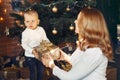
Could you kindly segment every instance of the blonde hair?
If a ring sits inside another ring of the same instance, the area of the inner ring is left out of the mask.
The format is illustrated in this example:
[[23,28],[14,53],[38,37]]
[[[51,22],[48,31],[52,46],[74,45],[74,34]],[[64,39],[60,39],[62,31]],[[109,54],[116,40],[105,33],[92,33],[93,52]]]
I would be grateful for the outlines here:
[[113,57],[111,44],[108,31],[106,23],[104,18],[102,14],[99,10],[94,9],[90,8],[92,9],[84,8],[86,9],[82,9],[79,14],[78,17],[78,27],[79,31],[78,35],[83,38],[83,41],[78,41],[80,42],[80,46],[81,50],[85,50],[86,48],[87,45],[87,48],[96,47],[100,47],[105,56],[109,59],[112,59]]
[[24,15],[28,14],[26,15],[35,15],[38,19],[39,17],[39,16],[36,10],[33,10],[31,9],[24,12]]

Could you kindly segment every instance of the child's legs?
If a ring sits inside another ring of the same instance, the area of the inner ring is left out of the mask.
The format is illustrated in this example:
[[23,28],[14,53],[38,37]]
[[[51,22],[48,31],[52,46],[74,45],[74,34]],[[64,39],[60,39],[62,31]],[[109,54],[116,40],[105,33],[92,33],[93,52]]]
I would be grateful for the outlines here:
[[43,80],[44,74],[44,66],[41,61],[37,61],[37,80]]
[[37,72],[36,59],[34,58],[26,57],[26,64],[29,68],[30,72],[30,80],[37,80]]

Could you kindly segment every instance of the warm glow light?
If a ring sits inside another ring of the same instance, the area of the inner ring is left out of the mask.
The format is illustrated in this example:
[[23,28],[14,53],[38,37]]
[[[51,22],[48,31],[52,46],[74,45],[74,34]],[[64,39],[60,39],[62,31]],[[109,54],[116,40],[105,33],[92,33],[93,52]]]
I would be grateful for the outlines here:
[[3,17],[0,17],[0,21],[3,21],[4,20]]
[[4,9],[5,14],[7,11],[7,9]]
[[0,0],[0,3],[2,3],[2,0]]
[[23,12],[21,11],[18,13],[21,15],[23,15]]
[[14,21],[18,24],[20,24],[20,21],[18,20]]

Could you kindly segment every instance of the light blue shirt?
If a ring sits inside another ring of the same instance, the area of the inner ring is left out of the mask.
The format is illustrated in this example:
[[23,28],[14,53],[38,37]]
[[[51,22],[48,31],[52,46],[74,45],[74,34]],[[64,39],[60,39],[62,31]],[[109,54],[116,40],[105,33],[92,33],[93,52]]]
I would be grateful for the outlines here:
[[30,30],[32,29],[26,28],[22,33],[22,46],[25,51],[25,56],[30,57],[34,57],[34,55],[32,53],[33,48],[39,45],[41,44],[39,43],[43,40],[45,40],[49,41],[49,39],[48,39],[44,30],[42,27],[38,27],[34,30]]
[[59,77],[60,79],[61,80],[107,80],[106,77],[106,70],[108,62],[108,61],[107,57],[104,56],[100,48],[96,47],[97,48],[90,48],[85,51],[81,51],[81,50],[77,48],[73,54],[71,55],[71,59],[72,67],[70,71],[69,72],[65,72],[67,71],[62,70],[56,66],[53,69],[53,74]]

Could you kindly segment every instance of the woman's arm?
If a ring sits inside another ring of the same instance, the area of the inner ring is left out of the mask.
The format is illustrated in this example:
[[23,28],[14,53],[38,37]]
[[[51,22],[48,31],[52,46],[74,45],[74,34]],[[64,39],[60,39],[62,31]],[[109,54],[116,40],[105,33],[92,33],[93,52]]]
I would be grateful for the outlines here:
[[87,76],[96,70],[98,66],[100,66],[102,64],[104,65],[102,66],[104,71],[102,72],[104,72],[107,65],[107,58],[102,54],[97,54],[96,52],[90,53],[88,51],[87,55],[83,55],[87,53],[80,54],[82,53],[79,53],[79,55],[76,55],[76,59],[77,58],[75,62],[74,60],[75,64],[73,62],[72,67],[72,69],[71,70],[67,72],[63,70],[62,70],[56,66],[53,68],[53,74],[60,78],[62,80],[80,80]]

